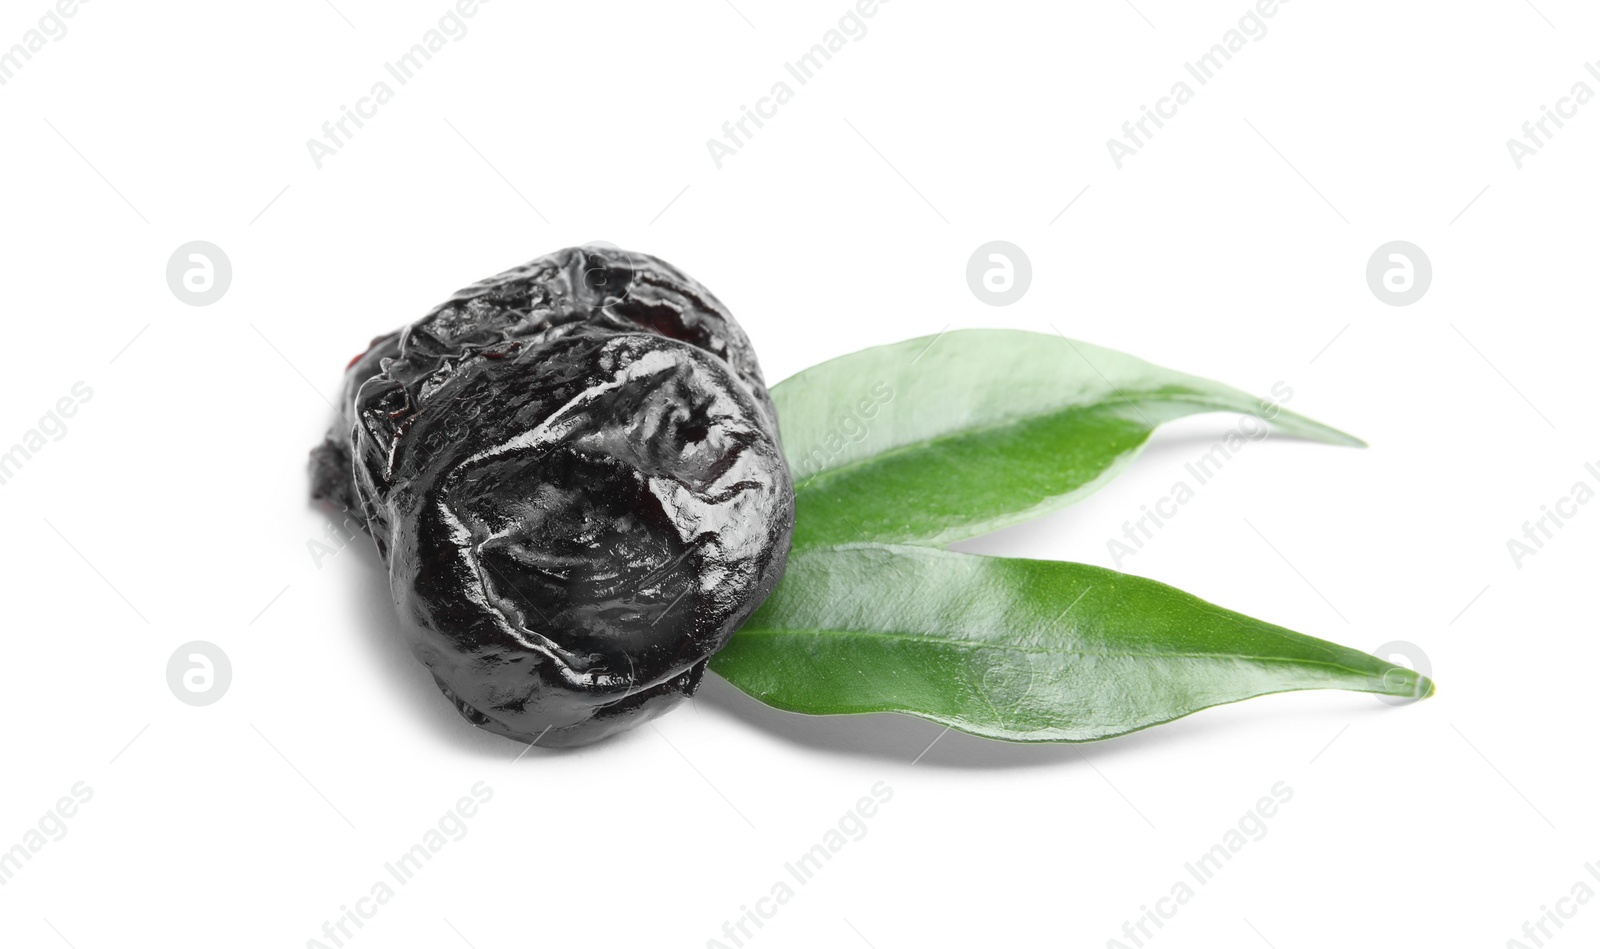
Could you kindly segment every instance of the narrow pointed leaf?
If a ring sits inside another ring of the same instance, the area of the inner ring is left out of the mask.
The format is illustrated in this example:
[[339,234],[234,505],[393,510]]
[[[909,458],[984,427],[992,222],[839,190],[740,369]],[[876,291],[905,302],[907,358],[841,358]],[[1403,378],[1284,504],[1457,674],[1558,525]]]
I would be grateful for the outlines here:
[[1135,357],[1054,335],[1011,330],[964,330],[865,350],[812,367],[773,387],[786,453],[796,481],[796,549],[865,541],[943,546],[1056,510],[1097,489],[1130,462],[1160,423],[1199,412],[1228,411],[1268,418],[1283,432],[1335,444],[1362,445],[1357,439],[1233,388],[1153,365]]
[[1343,689],[1419,698],[1434,691],[1428,678],[1375,657],[1223,609],[1164,584],[1088,565],[972,556],[928,548],[865,544],[797,552],[775,593],[712,662],[712,668],[746,693],[780,709],[817,714],[893,711],[916,715],[974,735],[1016,741],[1087,741],[1121,735],[1213,706],[1271,693],[1305,689]]

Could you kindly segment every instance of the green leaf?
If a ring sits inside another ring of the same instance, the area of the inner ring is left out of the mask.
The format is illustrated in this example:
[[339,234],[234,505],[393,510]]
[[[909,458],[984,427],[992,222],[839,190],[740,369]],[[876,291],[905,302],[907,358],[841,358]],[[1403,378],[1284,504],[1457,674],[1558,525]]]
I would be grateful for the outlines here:
[[796,552],[776,592],[712,661],[712,668],[746,693],[779,709],[816,714],[894,711],[915,715],[979,736],[1017,741],[1088,741],[1116,736],[1181,717],[1207,707],[1288,690],[1334,688],[1419,698],[1433,694],[1429,678],[1364,653],[1297,633],[1218,607],[1164,584],[1082,564],[982,557],[918,547],[863,544]]
[[1149,364],[1135,357],[1054,335],[1011,330],[964,330],[868,349],[811,367],[771,389],[796,487],[796,549],[866,541],[943,546],[1056,510],[1095,490],[1129,464],[1160,422],[1206,411],[1231,411],[1266,418],[1286,433],[1335,444],[1362,445],[1360,440],[1227,386]]

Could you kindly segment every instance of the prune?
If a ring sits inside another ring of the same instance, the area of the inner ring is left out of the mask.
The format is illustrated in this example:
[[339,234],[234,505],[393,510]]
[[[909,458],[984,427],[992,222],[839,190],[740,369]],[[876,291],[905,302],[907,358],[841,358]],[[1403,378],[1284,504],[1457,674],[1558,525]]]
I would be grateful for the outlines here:
[[341,402],[344,418],[312,456],[313,495],[343,506],[366,526],[386,564],[401,627],[415,654],[468,721],[507,737],[556,747],[584,744],[647,721],[696,691],[710,658],[776,586],[786,563],[793,527],[793,487],[779,444],[776,415],[749,340],[725,308],[700,285],[656,258],[591,245],[563,250],[469,287],[404,329],[376,339],[347,369]]

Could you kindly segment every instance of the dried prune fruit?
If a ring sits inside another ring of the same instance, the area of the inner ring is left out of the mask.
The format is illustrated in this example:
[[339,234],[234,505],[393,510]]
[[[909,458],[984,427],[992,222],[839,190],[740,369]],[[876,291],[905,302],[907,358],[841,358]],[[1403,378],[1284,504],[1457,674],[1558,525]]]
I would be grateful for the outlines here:
[[776,586],[786,563],[793,527],[793,487],[780,447],[776,416],[749,341],[728,312],[706,289],[660,260],[603,246],[566,249],[469,287],[406,328],[378,339],[346,369],[341,422],[313,454],[313,495],[337,503],[366,525],[386,563],[400,627],[445,694],[470,721],[497,734],[550,746],[586,744],[648,720],[695,692],[711,657]]

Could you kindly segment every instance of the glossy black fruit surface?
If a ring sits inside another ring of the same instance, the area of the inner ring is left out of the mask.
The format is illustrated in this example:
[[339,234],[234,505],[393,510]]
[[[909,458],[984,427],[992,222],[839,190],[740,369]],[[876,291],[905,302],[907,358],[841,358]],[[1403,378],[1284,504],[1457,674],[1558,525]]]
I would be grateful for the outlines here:
[[648,720],[694,692],[712,656],[781,579],[793,529],[793,488],[779,445],[776,417],[750,343],[722,305],[697,283],[655,258],[592,246],[564,250],[469,287],[409,327],[379,339],[347,368],[340,425],[313,454],[313,492],[363,519],[386,563],[402,630],[441,688],[468,720],[504,736],[551,746],[586,744]]

